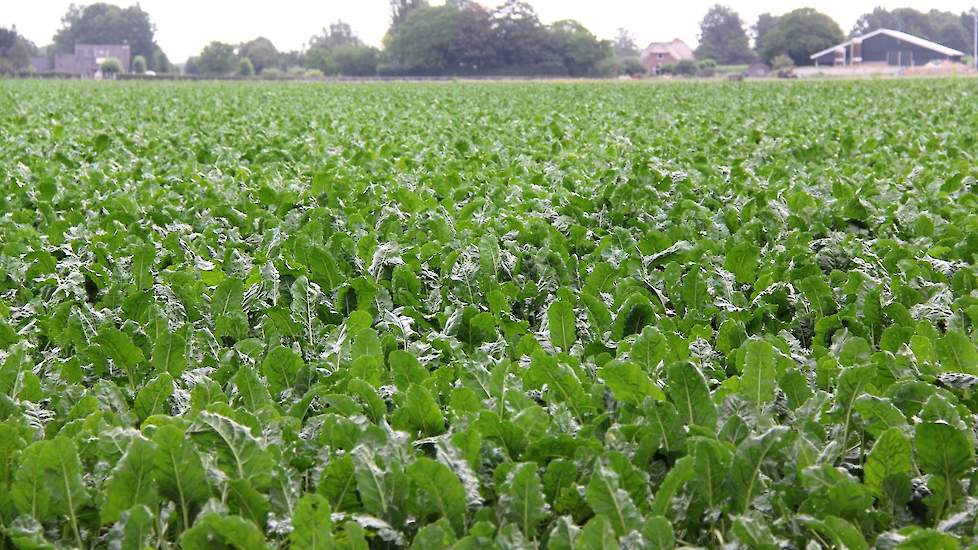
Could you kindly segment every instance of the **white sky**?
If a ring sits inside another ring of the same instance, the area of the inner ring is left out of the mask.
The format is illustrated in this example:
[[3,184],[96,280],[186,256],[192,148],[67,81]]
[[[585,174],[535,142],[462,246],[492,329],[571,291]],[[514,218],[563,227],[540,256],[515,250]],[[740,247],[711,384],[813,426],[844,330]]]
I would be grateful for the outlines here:
[[[157,41],[173,62],[183,62],[188,56],[196,55],[207,42],[214,40],[237,43],[262,35],[271,39],[280,50],[298,49],[321,28],[338,19],[348,22],[365,42],[379,46],[389,23],[389,0],[140,0],[140,4],[157,26]],[[978,0],[681,0],[530,0],[544,22],[570,18],[579,20],[599,37],[612,39],[619,27],[625,27],[635,35],[641,48],[651,41],[664,41],[679,37],[695,48],[699,21],[711,5],[718,2],[732,6],[750,26],[761,12],[780,14],[798,7],[811,6],[833,17],[847,33],[859,16],[878,5],[888,8],[911,7],[924,11],[934,8],[959,13],[977,4]],[[0,0],[0,26],[16,25],[20,32],[40,46],[50,43],[71,0]],[[137,2],[129,0],[107,0],[124,7]],[[484,5],[493,7],[503,0],[481,0]],[[74,0],[78,4],[89,4],[90,0]]]

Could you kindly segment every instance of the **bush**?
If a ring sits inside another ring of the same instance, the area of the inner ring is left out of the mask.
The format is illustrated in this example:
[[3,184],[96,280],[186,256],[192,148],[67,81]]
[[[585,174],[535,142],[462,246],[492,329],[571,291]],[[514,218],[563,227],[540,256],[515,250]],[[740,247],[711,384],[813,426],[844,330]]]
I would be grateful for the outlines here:
[[114,78],[114,76],[123,72],[123,65],[119,59],[111,57],[103,60],[100,65],[99,69],[103,76],[107,78]]
[[379,51],[375,48],[366,46],[346,45],[332,49],[328,55],[328,64],[335,68],[336,72],[345,76],[372,76],[377,74]]
[[704,77],[710,77],[715,76],[717,64],[715,60],[708,58],[701,60],[697,63],[697,75]]
[[276,67],[270,67],[263,69],[260,73],[262,77],[269,78],[280,78],[285,75],[282,70]]
[[794,67],[794,63],[791,57],[785,54],[781,54],[773,58],[771,64],[773,70],[778,70],[792,68]]
[[170,73],[173,69],[172,65],[168,57],[161,49],[156,49],[153,55],[153,66],[156,73],[161,74]]
[[325,75],[322,70],[316,69],[307,69],[303,74],[303,78],[314,79],[322,79]]
[[647,70],[638,57],[627,57],[622,60],[622,73],[630,76],[643,75],[647,73]]
[[300,77],[305,74],[306,68],[299,66],[293,66],[288,68],[287,73],[289,76],[296,77]]
[[146,72],[147,68],[147,62],[144,56],[138,55],[133,58],[131,65],[131,71],[136,74],[142,74]]
[[250,77],[255,75],[255,71],[254,66],[249,58],[245,57],[239,61],[238,74],[244,77]]
[[689,76],[695,76],[698,72],[699,68],[697,62],[692,60],[681,60],[673,67],[671,72],[676,75]]

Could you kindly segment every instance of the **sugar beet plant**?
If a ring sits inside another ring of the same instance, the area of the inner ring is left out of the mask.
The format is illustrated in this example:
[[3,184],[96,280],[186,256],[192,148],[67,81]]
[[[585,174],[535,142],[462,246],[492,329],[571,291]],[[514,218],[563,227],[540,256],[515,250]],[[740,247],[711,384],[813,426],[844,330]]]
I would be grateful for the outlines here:
[[0,82],[0,548],[162,549],[499,548],[956,548],[974,545],[978,520],[975,449],[978,214],[975,155],[978,95],[971,81],[876,82],[702,85],[380,85],[344,86]]

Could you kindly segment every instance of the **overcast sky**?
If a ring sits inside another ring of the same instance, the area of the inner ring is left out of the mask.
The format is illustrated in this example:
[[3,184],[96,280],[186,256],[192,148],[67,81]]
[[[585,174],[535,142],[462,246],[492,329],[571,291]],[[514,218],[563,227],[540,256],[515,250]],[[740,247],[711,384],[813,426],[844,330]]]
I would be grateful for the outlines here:
[[[157,28],[157,41],[174,62],[180,62],[197,53],[210,40],[238,43],[261,35],[270,38],[280,50],[298,49],[314,34],[329,23],[341,19],[349,23],[365,42],[379,46],[388,25],[388,0],[140,0],[140,4],[150,15]],[[678,37],[695,47],[698,33],[698,22],[714,0],[530,0],[545,23],[568,18],[579,20],[601,38],[613,38],[619,27],[627,28],[635,35],[641,47],[652,41],[665,41]],[[978,0],[800,0],[719,0],[734,8],[749,25],[763,12],[782,13],[798,7],[811,6],[832,16],[847,33],[860,15],[879,5],[889,8],[913,7],[923,11],[933,8],[959,13],[976,4]],[[0,0],[0,26],[16,25],[20,32],[40,46],[50,43],[71,0]],[[137,3],[129,0],[108,0],[123,7]],[[482,4],[493,7],[503,0],[484,0]],[[78,4],[89,4],[89,0],[74,0]]]

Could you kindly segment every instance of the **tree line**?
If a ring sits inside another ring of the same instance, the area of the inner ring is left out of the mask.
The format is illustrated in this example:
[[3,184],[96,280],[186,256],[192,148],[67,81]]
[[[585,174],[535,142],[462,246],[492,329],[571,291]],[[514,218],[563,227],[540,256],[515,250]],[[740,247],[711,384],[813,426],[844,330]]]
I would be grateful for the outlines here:
[[[578,21],[565,20],[544,24],[530,3],[520,0],[507,0],[493,9],[473,0],[448,0],[442,5],[432,5],[426,0],[390,0],[390,26],[380,49],[365,44],[348,24],[338,20],[310,38],[300,50],[281,51],[265,36],[238,44],[213,41],[184,63],[183,73],[208,76],[239,75],[367,76],[380,75],[439,76],[606,76],[644,72],[633,36],[622,28],[613,40],[601,40]],[[777,66],[810,64],[809,55],[845,40],[846,35],[834,19],[811,8],[797,9],[781,15],[763,14],[749,27],[734,9],[716,4],[702,17],[696,54],[700,62],[678,67],[678,72],[712,71],[715,65],[745,64],[760,61]],[[71,53],[77,43],[130,44],[132,64],[123,71],[169,73],[178,70],[156,42],[156,29],[149,15],[138,4],[124,9],[104,2],[82,6],[70,5],[51,44],[40,49],[13,29],[0,28],[0,74],[27,69],[31,56]],[[964,51],[969,51],[973,27],[973,11],[959,14],[934,9],[924,12],[908,8],[889,10],[878,8],[859,17],[849,36],[857,35],[883,27],[904,31]]]
[[[844,41],[846,35],[838,24],[828,16],[810,8],[797,9],[779,16],[768,13],[761,14],[753,25],[748,27],[736,12],[727,7],[716,5],[711,8],[701,22],[700,41],[696,51],[698,58],[711,58],[722,64],[735,64],[759,61],[771,64],[788,63],[799,65],[811,64],[810,55]],[[910,8],[886,9],[878,7],[860,17],[847,36],[858,36],[880,28],[886,28],[906,32],[966,52],[971,51],[974,28],[974,10],[958,14],[934,9],[924,12]]]

